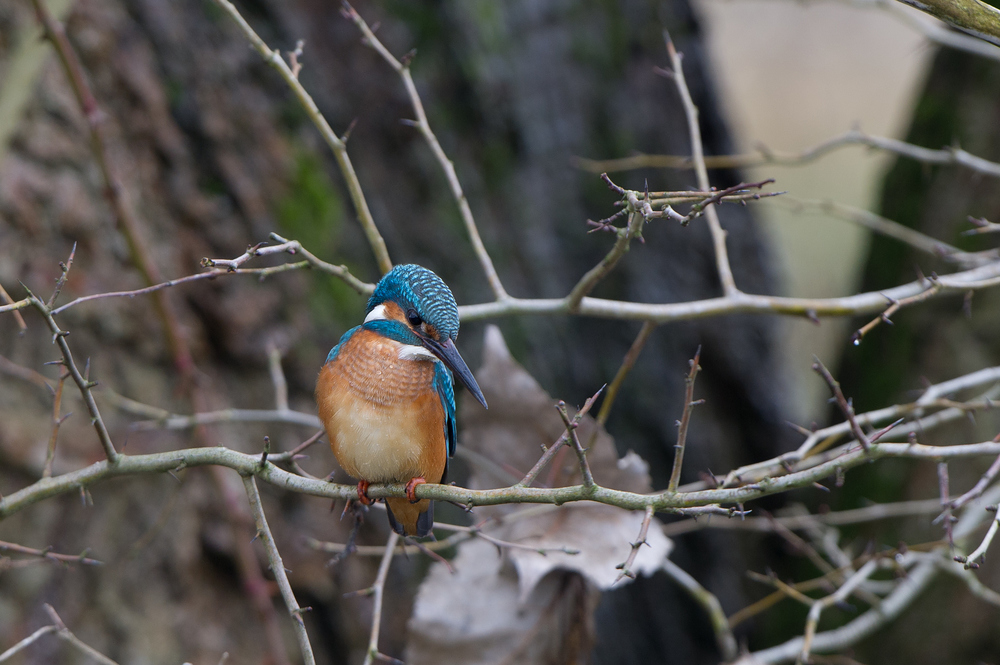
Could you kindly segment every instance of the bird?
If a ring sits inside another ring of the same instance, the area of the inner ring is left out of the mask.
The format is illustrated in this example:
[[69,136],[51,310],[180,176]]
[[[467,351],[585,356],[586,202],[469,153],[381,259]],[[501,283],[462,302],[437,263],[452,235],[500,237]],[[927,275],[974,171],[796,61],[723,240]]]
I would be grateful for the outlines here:
[[457,445],[456,409],[453,374],[484,408],[489,408],[474,376],[455,345],[460,325],[457,304],[449,286],[432,271],[413,263],[394,266],[378,283],[367,304],[364,323],[347,331],[332,349],[319,373],[315,394],[319,415],[339,466],[358,481],[357,492],[360,503],[372,503],[367,494],[370,483],[406,483],[406,498],[385,498],[390,527],[402,536],[427,537],[433,527],[433,501],[416,499],[415,490],[420,483],[442,483]]

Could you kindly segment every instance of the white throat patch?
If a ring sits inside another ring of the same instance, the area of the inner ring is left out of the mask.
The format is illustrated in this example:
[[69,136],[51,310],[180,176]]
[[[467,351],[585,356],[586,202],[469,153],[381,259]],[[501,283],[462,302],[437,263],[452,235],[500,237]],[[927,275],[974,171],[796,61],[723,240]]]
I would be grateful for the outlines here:
[[403,344],[398,351],[398,358],[401,360],[437,360],[437,357],[431,352],[424,347],[406,344]]

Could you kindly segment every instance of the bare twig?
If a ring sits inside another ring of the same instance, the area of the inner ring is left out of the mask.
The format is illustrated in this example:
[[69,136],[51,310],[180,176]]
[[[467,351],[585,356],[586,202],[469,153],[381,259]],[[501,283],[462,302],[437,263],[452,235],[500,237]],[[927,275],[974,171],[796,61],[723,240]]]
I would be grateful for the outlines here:
[[347,151],[346,143],[334,132],[312,98],[298,80],[296,74],[288,65],[278,51],[273,50],[262,40],[229,0],[215,0],[216,4],[229,15],[262,58],[276,70],[292,91],[294,95],[333,152],[343,177],[363,231],[374,254],[378,266],[382,273],[387,273],[392,267],[385,243],[375,223]]
[[[664,30],[664,37],[672,68],[671,74],[682,100],[689,128],[693,164],[699,189],[706,191],[711,189],[705,163],[698,116],[698,110],[692,99],[684,76],[682,64],[682,55],[676,51],[668,33]],[[712,238],[715,251],[717,268],[724,295],[732,297],[740,294],[735,284],[726,247],[726,232],[722,228],[714,205],[705,208],[705,215]]]
[[496,299],[502,301],[508,297],[480,235],[470,207],[452,162],[444,151],[431,128],[410,71],[410,57],[404,57],[403,62],[398,59],[384,46],[361,16],[345,1],[343,5],[344,15],[355,23],[364,36],[364,42],[375,50],[399,75],[407,92],[416,117],[412,124],[421,133],[445,174],[451,192],[454,197],[474,251],[485,274]]
[[1000,223],[994,223],[989,221],[984,218],[975,218],[969,215],[968,220],[976,228],[962,232],[963,236],[975,235],[993,233],[1000,233]]
[[624,380],[636,362],[649,337],[656,328],[655,324],[647,321],[642,326],[636,338],[626,354],[614,378],[608,387],[596,420],[601,426],[605,425],[610,414],[611,408]]
[[71,375],[67,372],[60,375],[58,382],[53,401],[52,430],[48,443],[45,462],[43,470],[42,477],[50,477],[52,473],[52,465],[54,461],[57,440],[60,427],[62,423],[70,414],[63,416],[61,414],[61,401],[65,380]]
[[[556,453],[560,447],[569,442],[569,432],[567,429],[555,443],[546,450],[533,467],[520,482],[516,483],[513,487],[529,487],[540,472]],[[603,388],[585,402],[584,406],[575,414],[571,422],[572,424],[577,425],[590,410],[598,397],[603,390]]]
[[283,565],[281,556],[267,523],[255,477],[251,475],[243,475],[243,482],[256,525],[258,535],[263,543],[272,572],[288,611],[304,662],[308,665],[315,665],[315,660],[302,615],[309,608],[301,608],[296,600]]
[[30,295],[31,304],[43,315],[53,335],[53,340],[59,347],[63,357],[63,362],[80,391],[91,417],[92,422],[109,463],[114,464],[119,456],[115,449],[105,424],[93,396],[92,387],[96,384],[85,378],[80,372],[75,363],[69,346],[65,338],[69,333],[60,329],[48,307],[40,299]]
[[336,266],[321,260],[307,250],[296,240],[289,240],[277,234],[272,232],[269,237],[280,244],[274,245],[268,245],[262,243],[249,247],[243,255],[231,260],[203,258],[202,267],[223,267],[230,271],[234,271],[252,258],[262,256],[285,253],[295,255],[301,255],[310,265],[332,275],[339,277],[360,294],[369,295],[374,289],[374,285],[363,282],[354,277],[344,265]]
[[385,548],[385,552],[379,567],[375,582],[370,589],[373,600],[373,608],[372,625],[368,647],[363,665],[369,665],[380,656],[378,645],[381,623],[382,605],[384,588],[390,566],[399,537],[393,530],[390,535]]
[[[13,311],[17,323],[22,334],[27,330],[27,326],[22,314],[16,309],[0,309],[0,311]],[[15,305],[15,301],[10,296],[4,287],[0,283],[0,300],[11,307]]]
[[832,376],[829,371],[818,358],[814,357],[814,363],[812,367],[826,382],[830,388],[841,410],[850,424],[851,430],[854,435],[863,448],[867,451],[871,448],[872,444],[858,422],[851,402],[845,398],[838,382]]
[[966,569],[973,568],[978,568],[993,540],[1000,526],[1000,517],[996,517],[992,522],[986,534],[983,539],[975,550],[967,556],[958,556],[954,557],[956,562],[963,563]]
[[667,558],[663,563],[663,568],[667,575],[681,586],[708,614],[720,652],[725,662],[729,662],[735,659],[738,653],[737,643],[717,597],[702,586],[689,574]]
[[0,663],[6,662],[12,657],[45,635],[58,631],[58,626],[50,624],[37,630],[0,654]]
[[985,490],[997,475],[1000,471],[1000,456],[998,456],[983,475],[973,488],[964,494],[950,502],[951,509],[958,509],[982,495]]
[[953,521],[952,510],[950,500],[949,479],[948,466],[948,462],[940,462],[937,466],[938,477],[939,481],[940,504],[944,511],[939,519],[943,520],[946,537],[949,547],[954,548],[953,529]]
[[103,665],[118,665],[115,661],[109,658],[92,647],[83,642],[70,631],[51,605],[45,603],[44,607],[55,627],[55,632],[61,639],[92,660]]
[[[956,147],[947,147],[936,150],[910,144],[893,138],[872,136],[858,129],[853,129],[797,153],[780,153],[762,145],[757,146],[757,152],[733,155],[705,156],[706,168],[719,169],[746,168],[764,165],[795,166],[811,162],[843,147],[859,145],[888,152],[929,164],[942,165],[960,165],[981,174],[1000,178],[1000,164],[983,159]],[[574,159],[574,165],[591,173],[615,172],[646,168],[664,168],[687,169],[695,168],[692,156],[654,155],[640,154],[629,157],[607,160]]]
[[66,281],[74,259],[77,246],[75,241],[66,263],[60,263],[61,272],[60,276],[57,280],[56,285],[49,299],[46,304],[50,309],[53,305]]
[[102,562],[97,560],[86,557],[84,553],[77,555],[69,555],[52,552],[50,548],[41,550],[24,546],[14,543],[0,541],[0,552],[11,552],[40,558],[62,563],[79,563],[85,565],[102,565]]
[[288,391],[287,384],[282,367],[282,355],[281,351],[273,341],[268,341],[267,348],[269,370],[275,393],[276,411],[283,412],[289,410],[288,401]]
[[914,229],[866,210],[827,200],[805,200],[785,195],[778,202],[793,210],[800,212],[826,213],[869,229],[875,232],[902,242],[920,251],[965,268],[980,266],[996,260],[1000,257],[1000,251],[966,252],[943,241],[933,238]]
[[648,530],[654,514],[652,506],[646,508],[643,520],[640,527],[639,533],[635,541],[631,545],[631,550],[625,562],[615,567],[621,570],[621,572],[613,584],[616,584],[624,578],[635,579],[636,575],[631,568],[643,544],[647,544],[647,538]]
[[880,559],[871,559],[839,587],[836,592],[820,600],[813,602],[807,618],[806,628],[801,651],[797,663],[804,663],[808,662],[812,644],[821,614],[824,610],[847,599],[853,591],[872,575],[880,565]]
[[701,347],[699,346],[693,359],[689,361],[690,367],[689,372],[685,380],[685,404],[681,419],[678,423],[678,437],[675,446],[675,457],[667,491],[676,493],[679,483],[691,413],[695,407],[703,400],[694,401],[693,396],[696,377],[701,368],[699,364]]
[[557,405],[557,409],[562,419],[568,435],[578,459],[584,487],[589,489],[595,486],[594,479],[586,457],[586,452],[583,448],[579,440],[576,430],[579,423],[579,419],[571,419],[568,414],[566,405],[564,401],[560,400]]

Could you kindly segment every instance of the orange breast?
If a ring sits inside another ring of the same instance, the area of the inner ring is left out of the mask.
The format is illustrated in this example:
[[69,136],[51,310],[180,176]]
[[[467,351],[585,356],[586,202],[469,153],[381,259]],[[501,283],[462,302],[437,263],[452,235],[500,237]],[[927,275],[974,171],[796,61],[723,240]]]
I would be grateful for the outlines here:
[[405,482],[414,477],[423,477],[430,483],[439,482],[443,475],[447,458],[444,411],[433,385],[435,361],[428,359],[399,359],[402,344],[365,330],[358,330],[341,348],[336,358],[322,367],[316,389],[317,406],[334,453],[342,467],[353,477],[371,482]]

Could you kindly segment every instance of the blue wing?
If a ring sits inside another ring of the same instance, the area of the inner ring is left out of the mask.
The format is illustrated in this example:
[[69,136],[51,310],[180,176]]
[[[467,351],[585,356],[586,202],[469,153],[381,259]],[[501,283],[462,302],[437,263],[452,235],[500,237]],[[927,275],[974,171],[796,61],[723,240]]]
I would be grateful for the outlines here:
[[445,417],[445,429],[448,457],[454,456],[457,444],[457,433],[456,410],[452,373],[441,361],[435,362],[434,387],[438,394],[441,401]]
[[335,359],[341,347],[351,336],[361,328],[361,326],[356,326],[343,334],[338,343],[329,353],[325,362],[328,363]]

